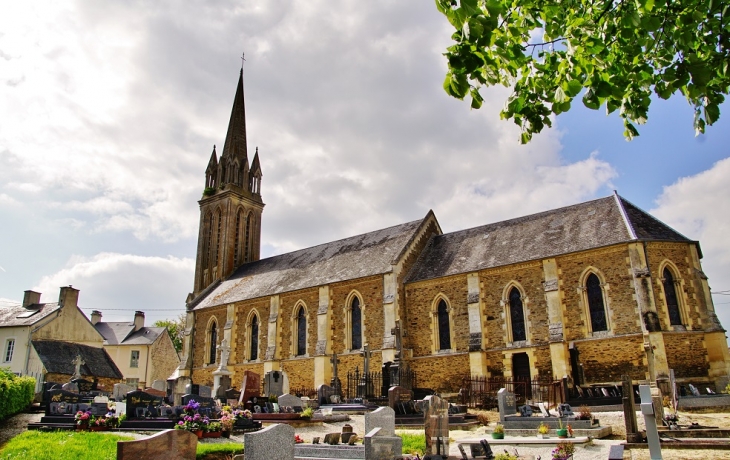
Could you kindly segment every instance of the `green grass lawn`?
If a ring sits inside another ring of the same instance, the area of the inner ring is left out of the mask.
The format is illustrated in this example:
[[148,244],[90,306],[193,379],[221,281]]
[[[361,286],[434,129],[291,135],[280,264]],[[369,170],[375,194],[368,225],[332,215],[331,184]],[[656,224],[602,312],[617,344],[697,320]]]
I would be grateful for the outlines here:
[[[117,441],[133,440],[133,437],[115,434],[84,432],[61,431],[51,432],[27,431],[10,440],[0,451],[0,460],[18,460],[22,459],[45,460],[115,460],[117,451]],[[213,458],[224,458],[228,455],[242,453],[242,445],[238,443],[220,443],[210,444],[198,443],[196,458],[201,459],[206,457]]]
[[426,445],[425,434],[415,434],[397,433],[402,439],[402,451],[404,455],[417,453],[420,455],[424,455],[426,449]]

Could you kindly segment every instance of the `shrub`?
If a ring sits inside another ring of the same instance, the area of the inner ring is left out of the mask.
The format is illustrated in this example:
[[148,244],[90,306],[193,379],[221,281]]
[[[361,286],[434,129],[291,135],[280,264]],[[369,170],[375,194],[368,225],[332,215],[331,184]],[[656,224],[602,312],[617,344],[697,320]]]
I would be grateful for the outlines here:
[[587,405],[581,405],[579,409],[579,415],[577,418],[580,420],[592,420],[592,413],[589,406]]
[[494,428],[493,431],[495,433],[501,433],[503,434],[505,429],[503,425],[498,423]]
[[476,416],[478,422],[485,426],[489,425],[490,421],[489,416],[486,412],[479,411],[481,412],[477,412]]
[[30,405],[34,398],[35,384],[35,379],[31,377],[19,377],[14,374],[7,368],[0,368],[0,401],[4,402],[0,406],[0,420],[21,411]]

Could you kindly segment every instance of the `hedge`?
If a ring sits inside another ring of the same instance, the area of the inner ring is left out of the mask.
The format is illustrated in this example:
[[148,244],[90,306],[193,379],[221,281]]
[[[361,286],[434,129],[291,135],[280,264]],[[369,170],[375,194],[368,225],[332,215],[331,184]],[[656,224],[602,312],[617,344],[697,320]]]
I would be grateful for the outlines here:
[[31,377],[19,377],[14,374],[7,368],[0,368],[0,420],[23,410],[30,405],[34,398],[35,384],[35,379]]

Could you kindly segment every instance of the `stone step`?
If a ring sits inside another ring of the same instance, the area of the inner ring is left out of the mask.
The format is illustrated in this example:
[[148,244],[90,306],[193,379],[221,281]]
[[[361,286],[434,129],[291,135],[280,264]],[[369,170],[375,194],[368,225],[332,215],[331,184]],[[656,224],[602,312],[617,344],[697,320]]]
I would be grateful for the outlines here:
[[365,445],[354,445],[356,446],[343,445],[310,444],[295,444],[295,458],[336,459],[365,459]]

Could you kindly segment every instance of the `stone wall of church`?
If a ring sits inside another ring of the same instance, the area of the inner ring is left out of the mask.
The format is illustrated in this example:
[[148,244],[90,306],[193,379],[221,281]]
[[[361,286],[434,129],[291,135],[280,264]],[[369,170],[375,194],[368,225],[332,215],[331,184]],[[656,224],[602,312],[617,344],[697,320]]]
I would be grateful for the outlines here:
[[281,362],[281,369],[288,375],[290,389],[298,389],[302,388],[307,389],[314,389],[313,379],[314,379],[314,358],[296,358],[287,360]]
[[690,333],[670,332],[663,335],[669,369],[674,369],[676,379],[687,379],[692,378],[694,382],[699,378],[708,378],[709,366],[703,333]]
[[608,313],[613,335],[641,332],[641,328],[627,248],[624,244],[608,248],[556,257],[560,280],[560,290],[564,315],[564,336],[566,341],[580,340],[587,337],[589,320],[587,310],[583,302],[580,287],[584,273],[590,266],[598,270],[599,279],[608,286],[605,290],[608,306]]
[[647,366],[642,334],[635,334],[626,336],[580,341],[576,341],[575,345],[579,352],[579,357],[582,364],[586,383],[612,383],[620,382],[622,375],[629,375],[635,380],[647,380]]
[[208,364],[210,350],[207,342],[208,326],[211,317],[216,317],[217,325],[218,344],[223,339],[223,328],[226,322],[227,314],[225,305],[211,308],[195,312],[196,319],[193,334],[193,348],[192,352],[193,362],[193,383],[212,386],[213,382],[212,372],[218,367],[216,363]]
[[353,290],[360,294],[362,302],[361,307],[363,322],[363,345],[367,344],[371,350],[378,350],[382,348],[384,327],[383,306],[383,276],[373,276],[330,285],[331,331],[332,329],[331,344],[333,353],[341,354],[349,352],[349,346],[346,342],[347,335],[346,331],[347,311],[347,298]]
[[416,372],[418,387],[435,389],[437,393],[457,393],[461,387],[463,378],[469,375],[469,357],[468,353],[453,353],[424,358],[414,359],[409,362],[412,370]]
[[702,330],[701,317],[706,317],[707,309],[702,293],[697,291],[700,287],[695,282],[696,278],[689,257],[688,244],[678,243],[647,243],[647,256],[652,278],[652,287],[658,315],[663,330],[671,330],[668,312],[662,284],[664,262],[669,261],[678,269],[679,273],[672,273],[676,277],[680,277],[681,288],[676,287],[676,293],[683,308],[681,310],[683,323],[692,330]]
[[229,364],[228,369],[232,372],[231,379],[231,383],[232,387],[238,390],[242,388],[244,373],[247,370],[254,372],[260,376],[261,376],[261,391],[263,394],[264,370],[264,365],[262,361],[257,363],[249,363],[230,366]]
[[257,364],[248,362],[250,355],[247,348],[249,339],[246,335],[250,332],[248,328],[252,310],[256,312],[258,316],[258,357],[257,361],[263,361],[266,352],[268,336],[268,321],[270,310],[270,298],[265,298],[255,299],[237,303],[235,311],[236,334],[232,337],[231,352],[231,362],[255,365]]
[[484,348],[501,348],[507,346],[509,335],[507,329],[506,316],[509,312],[509,307],[507,286],[513,283],[521,290],[525,312],[526,330],[528,342],[535,344],[548,342],[548,315],[544,292],[542,264],[538,261],[506,267],[502,267],[479,272],[481,299],[483,307],[483,328],[485,332],[485,339]]

